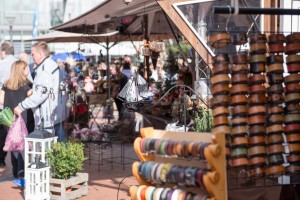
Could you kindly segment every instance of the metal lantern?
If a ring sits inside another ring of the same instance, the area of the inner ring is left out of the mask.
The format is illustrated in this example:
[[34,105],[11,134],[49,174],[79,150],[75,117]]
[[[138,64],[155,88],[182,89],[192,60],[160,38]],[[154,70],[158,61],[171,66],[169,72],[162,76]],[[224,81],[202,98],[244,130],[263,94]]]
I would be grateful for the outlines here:
[[164,42],[160,41],[157,41],[155,44],[155,51],[159,52],[163,52],[165,48],[164,47]]
[[151,54],[151,50],[148,44],[144,44],[140,46],[140,52],[141,52],[143,56],[150,56]]

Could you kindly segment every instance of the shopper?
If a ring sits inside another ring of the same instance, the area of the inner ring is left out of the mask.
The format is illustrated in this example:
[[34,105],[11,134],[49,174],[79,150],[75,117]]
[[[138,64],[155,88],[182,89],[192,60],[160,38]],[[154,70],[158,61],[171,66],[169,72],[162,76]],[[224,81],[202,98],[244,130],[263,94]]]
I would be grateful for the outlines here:
[[[13,63],[9,79],[5,82],[0,93],[0,104],[13,110],[17,106],[19,102],[23,101],[26,97],[32,95],[32,90],[29,85],[30,81],[26,78],[30,72],[26,62],[22,61],[17,61]],[[12,170],[14,178],[22,179],[24,176],[24,152],[11,152],[11,156]],[[21,115],[25,122],[29,133],[34,130],[34,121],[32,109],[28,109]]]
[[[0,62],[0,89],[1,89],[4,83],[9,79],[11,71],[11,67],[13,63],[17,60],[13,55],[14,55],[14,50],[13,46],[10,42],[6,41],[5,42],[1,44],[0,58],[2,59]],[[7,154],[7,153],[3,151],[3,149],[5,141],[7,135],[7,131],[2,124],[1,126],[0,124],[0,167],[5,167],[6,163],[5,162],[5,158]],[[0,109],[3,109],[3,107],[4,106],[0,105]]]
[[65,114],[63,113],[66,109],[65,108],[65,103],[63,100],[63,93],[59,89],[60,84],[63,80],[62,76],[61,71],[55,61],[50,58],[50,51],[47,43],[43,42],[39,42],[32,45],[32,54],[33,60],[36,65],[34,69],[36,75],[35,76],[33,84],[33,94],[17,105],[14,109],[14,114],[20,115],[24,111],[28,109],[33,108],[34,110],[35,128],[43,128],[50,133],[54,132],[57,137],[58,135],[58,141],[66,141],[65,131],[63,124],[62,124],[65,118]]

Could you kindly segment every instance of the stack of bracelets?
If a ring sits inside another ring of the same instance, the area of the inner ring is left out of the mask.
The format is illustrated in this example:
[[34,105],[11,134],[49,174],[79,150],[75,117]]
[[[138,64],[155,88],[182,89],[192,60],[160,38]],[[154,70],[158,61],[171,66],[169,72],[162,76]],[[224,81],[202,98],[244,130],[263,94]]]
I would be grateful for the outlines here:
[[175,165],[171,163],[158,163],[151,161],[147,162],[140,162],[138,166],[138,172],[140,176],[148,182],[161,185],[164,184],[175,184],[180,186],[191,187],[204,187],[203,181],[203,177],[206,173],[208,169],[202,169],[198,167],[185,167],[177,165]]
[[205,195],[197,194],[179,189],[175,189],[159,187],[149,186],[145,185],[141,185],[139,186],[131,186],[130,190],[133,195],[132,196],[132,200],[174,200],[191,200],[189,199],[205,200],[209,198]]
[[288,145],[289,153],[286,160],[291,164],[285,169],[291,173],[300,172],[300,133],[300,104],[299,106],[300,98],[300,62],[300,33],[296,33],[287,36],[286,39],[285,54],[287,54],[286,61],[288,71],[290,75],[284,77],[285,91],[285,111],[284,122],[285,126],[284,129]]

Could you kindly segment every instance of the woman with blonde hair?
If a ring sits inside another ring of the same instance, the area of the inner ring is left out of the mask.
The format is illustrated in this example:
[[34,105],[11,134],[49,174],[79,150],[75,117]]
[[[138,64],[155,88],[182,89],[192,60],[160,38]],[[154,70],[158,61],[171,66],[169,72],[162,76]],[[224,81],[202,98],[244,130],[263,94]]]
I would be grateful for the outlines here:
[[[2,104],[4,108],[7,107],[12,110],[22,101],[28,96],[32,94],[30,83],[27,78],[27,77],[30,72],[29,68],[26,62],[20,60],[14,62],[11,69],[11,73],[9,79],[5,83],[0,93],[0,104]],[[23,157],[25,152],[11,152],[11,158],[13,175],[15,178],[22,179],[24,176],[24,161]],[[26,111],[28,112],[23,112],[22,115],[23,118],[28,130],[28,134],[34,130],[34,122],[33,113],[30,109]]]

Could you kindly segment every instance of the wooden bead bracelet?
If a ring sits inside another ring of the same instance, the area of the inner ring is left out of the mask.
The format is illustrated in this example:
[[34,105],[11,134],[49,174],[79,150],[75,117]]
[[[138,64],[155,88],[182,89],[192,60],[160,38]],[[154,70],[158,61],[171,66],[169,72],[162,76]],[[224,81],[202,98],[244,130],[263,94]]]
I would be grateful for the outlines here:
[[247,133],[247,126],[245,125],[241,125],[233,127],[232,126],[231,132],[231,136],[234,137],[241,136],[242,138],[246,138],[244,137]]
[[246,116],[248,113],[248,106],[246,105],[235,105],[237,106],[232,106],[231,110],[232,116]]
[[265,165],[266,163],[266,158],[262,156],[259,156],[255,157],[249,158],[249,165],[251,166],[256,165],[254,166]]
[[235,45],[241,45],[247,43],[247,37],[246,33],[233,33],[235,34],[231,34],[231,43]]
[[243,157],[247,156],[247,148],[243,147],[238,147],[240,148],[232,148],[230,152],[231,159],[232,158],[236,158]]
[[248,159],[246,158],[233,158],[235,159],[231,159],[231,166],[234,167],[243,167],[248,165]]
[[264,85],[262,84],[254,84],[256,85],[251,85],[249,88],[249,93],[251,94],[255,94],[264,93],[262,94],[266,93],[266,89]]
[[283,43],[268,43],[268,52],[271,53],[283,53],[285,49]]
[[288,64],[287,65],[287,69],[289,73],[296,73],[300,72],[300,63],[290,63]]
[[263,105],[253,105],[255,106],[250,106],[248,112],[248,114],[249,116],[254,115],[262,115],[266,114],[266,107]]
[[267,39],[265,34],[255,33],[257,34],[252,35],[250,38],[250,43],[263,42],[267,42]]
[[251,55],[249,59],[249,63],[251,64],[256,63],[266,63],[267,61],[267,60],[264,54],[253,54],[255,55]]
[[292,55],[288,55],[286,58],[286,62],[287,64],[296,63],[300,63],[300,55],[294,54],[290,54]]
[[291,143],[298,142],[299,144],[300,140],[300,132],[297,133],[287,134],[286,135],[287,142]]
[[259,136],[251,136],[248,138],[248,142],[249,146],[260,145],[264,145],[266,144],[265,139],[265,137],[261,135],[257,135]]
[[265,120],[265,116],[263,115],[256,115],[252,116],[249,116],[248,119],[248,124],[251,125],[264,125],[266,123]]
[[249,134],[250,136],[259,135],[264,135],[266,132],[266,127],[263,125],[252,125],[254,126],[249,126]]
[[240,147],[247,146],[248,144],[248,139],[245,137],[241,136],[239,137],[234,137],[231,142],[231,147]]
[[244,54],[239,54],[237,55],[233,55],[232,58],[232,63],[235,64],[247,64],[248,62],[248,55]]
[[249,81],[250,79],[249,83],[250,85],[255,84],[262,84],[266,82],[266,78],[265,75],[261,74],[252,74],[254,75],[250,76]]
[[282,63],[275,63],[268,65],[267,69],[267,73],[282,73],[284,72],[283,65]]
[[214,33],[216,34],[211,34],[209,37],[209,41],[211,46],[214,48],[222,48],[226,46],[230,43],[230,35],[227,33]]
[[296,43],[288,43],[285,47],[285,54],[294,54],[300,52],[300,42]]
[[237,74],[233,74],[231,79],[231,83],[234,84],[247,84],[249,80],[248,77],[248,75],[243,73],[239,74],[241,73]]
[[272,145],[268,145],[267,148],[268,155],[279,154],[281,154],[285,153],[285,150],[283,146],[281,145],[283,144],[274,144]]
[[267,135],[266,138],[266,142],[268,145],[275,144],[280,144],[284,142],[284,140],[282,134],[274,134],[270,135]]
[[289,143],[288,146],[289,152],[292,153],[299,153],[300,151],[300,143]]
[[259,42],[255,42],[257,43],[251,43],[250,46],[250,53],[253,54],[265,54],[267,52],[267,48],[266,43],[262,42],[263,43]]
[[284,118],[284,123],[287,124],[292,124],[299,123],[300,121],[300,114],[296,113],[289,113],[285,115]]
[[268,135],[273,134],[282,134],[284,131],[283,125],[281,124],[275,124],[271,125],[266,128],[266,132]]
[[300,113],[300,104],[298,103],[286,103],[285,105],[284,112],[287,113]]
[[213,64],[222,64],[227,63],[227,64],[229,63],[229,59],[228,54],[218,54],[214,57],[213,58]]
[[231,69],[231,73],[234,74],[238,73],[239,74],[246,74],[250,71],[249,70],[248,64],[235,64],[233,65],[232,65]]
[[300,42],[300,34],[298,31],[297,33],[293,33],[286,36],[286,42],[289,43]]
[[285,168],[281,165],[277,165],[273,166],[269,166],[267,169],[266,174],[270,176],[271,175],[276,175],[280,176],[281,175],[285,172]]
[[285,36],[284,35],[284,34],[277,33],[275,34],[270,34],[268,37],[268,43],[284,43],[286,40]]
[[299,93],[300,91],[300,84],[298,83],[288,83],[290,84],[285,84],[285,93]]
[[248,104],[251,105],[259,105],[266,104],[267,102],[267,98],[265,94],[251,94],[248,98]]
[[273,115],[268,115],[267,118],[267,123],[270,124],[282,124],[284,120],[284,118],[282,114],[271,114]]
[[247,99],[246,95],[238,94],[239,95],[234,95],[230,97],[230,103],[232,106],[237,105],[243,105],[247,104]]
[[300,131],[300,124],[296,123],[297,124],[289,124],[285,125],[284,130],[284,131],[286,134],[295,133],[299,133]]
[[283,75],[281,72],[280,74],[270,73],[271,74],[267,74],[268,80],[268,81],[270,84],[283,83]]
[[240,126],[247,125],[248,121],[247,117],[235,117],[231,119],[231,125],[234,126]]
[[287,161],[290,163],[295,163],[300,162],[300,154],[291,154],[287,156]]
[[284,102],[284,98],[283,94],[269,94],[267,100],[268,98],[268,102],[271,104],[280,104]]
[[267,93],[270,94],[282,94],[284,90],[283,91],[283,87],[282,84],[274,84],[270,85],[267,89]]
[[286,168],[286,171],[290,173],[299,173],[300,171],[300,165],[298,164],[296,165],[291,165]]
[[211,79],[211,81],[212,85],[219,84],[228,84],[230,83],[230,79],[228,75],[226,74],[220,74],[213,76]]
[[252,146],[254,147],[249,147],[248,150],[248,156],[251,157],[263,156],[266,155],[266,150],[265,146]]
[[227,95],[215,95],[214,97],[209,100],[211,107],[215,107],[229,104],[229,96]]
[[268,54],[270,55],[267,57],[267,65],[270,65],[276,63],[280,63],[282,64],[284,62],[283,55]]
[[290,94],[286,94],[284,98],[285,103],[299,103],[300,101],[300,94],[298,93],[288,93]]
[[229,117],[225,116],[221,115],[223,116],[217,116],[213,118],[213,125],[214,127],[222,125],[228,125],[228,118]]
[[268,108],[268,114],[282,114],[283,112],[283,107],[279,105],[269,105]]
[[213,64],[212,73],[213,75],[222,74],[228,74],[230,72],[229,68],[229,64],[227,63],[220,63],[216,64]]
[[300,74],[291,74],[289,75],[284,77],[284,82],[287,83],[300,83]]
[[229,85],[227,84],[216,84],[212,86],[211,91],[213,95],[217,95],[222,94],[220,95],[229,94]]
[[268,160],[268,164],[271,165],[275,165],[282,164],[284,162],[283,158],[281,154],[277,155],[268,155],[267,160]]
[[231,95],[242,94],[248,94],[248,85],[246,84],[234,84],[230,89],[230,93]]
[[250,72],[254,74],[259,73],[264,73],[266,69],[265,68],[265,63],[250,63]]
[[229,114],[229,108],[226,106],[227,107],[223,106],[217,106],[219,107],[214,107],[212,110],[213,117],[217,116],[222,115],[228,116]]
[[[255,167],[250,169],[249,174],[252,178],[252,176],[256,176],[260,177],[265,175],[265,168],[262,166],[255,166]],[[259,165],[263,165],[266,163],[263,163]],[[262,157],[257,157],[260,158],[264,158]]]

